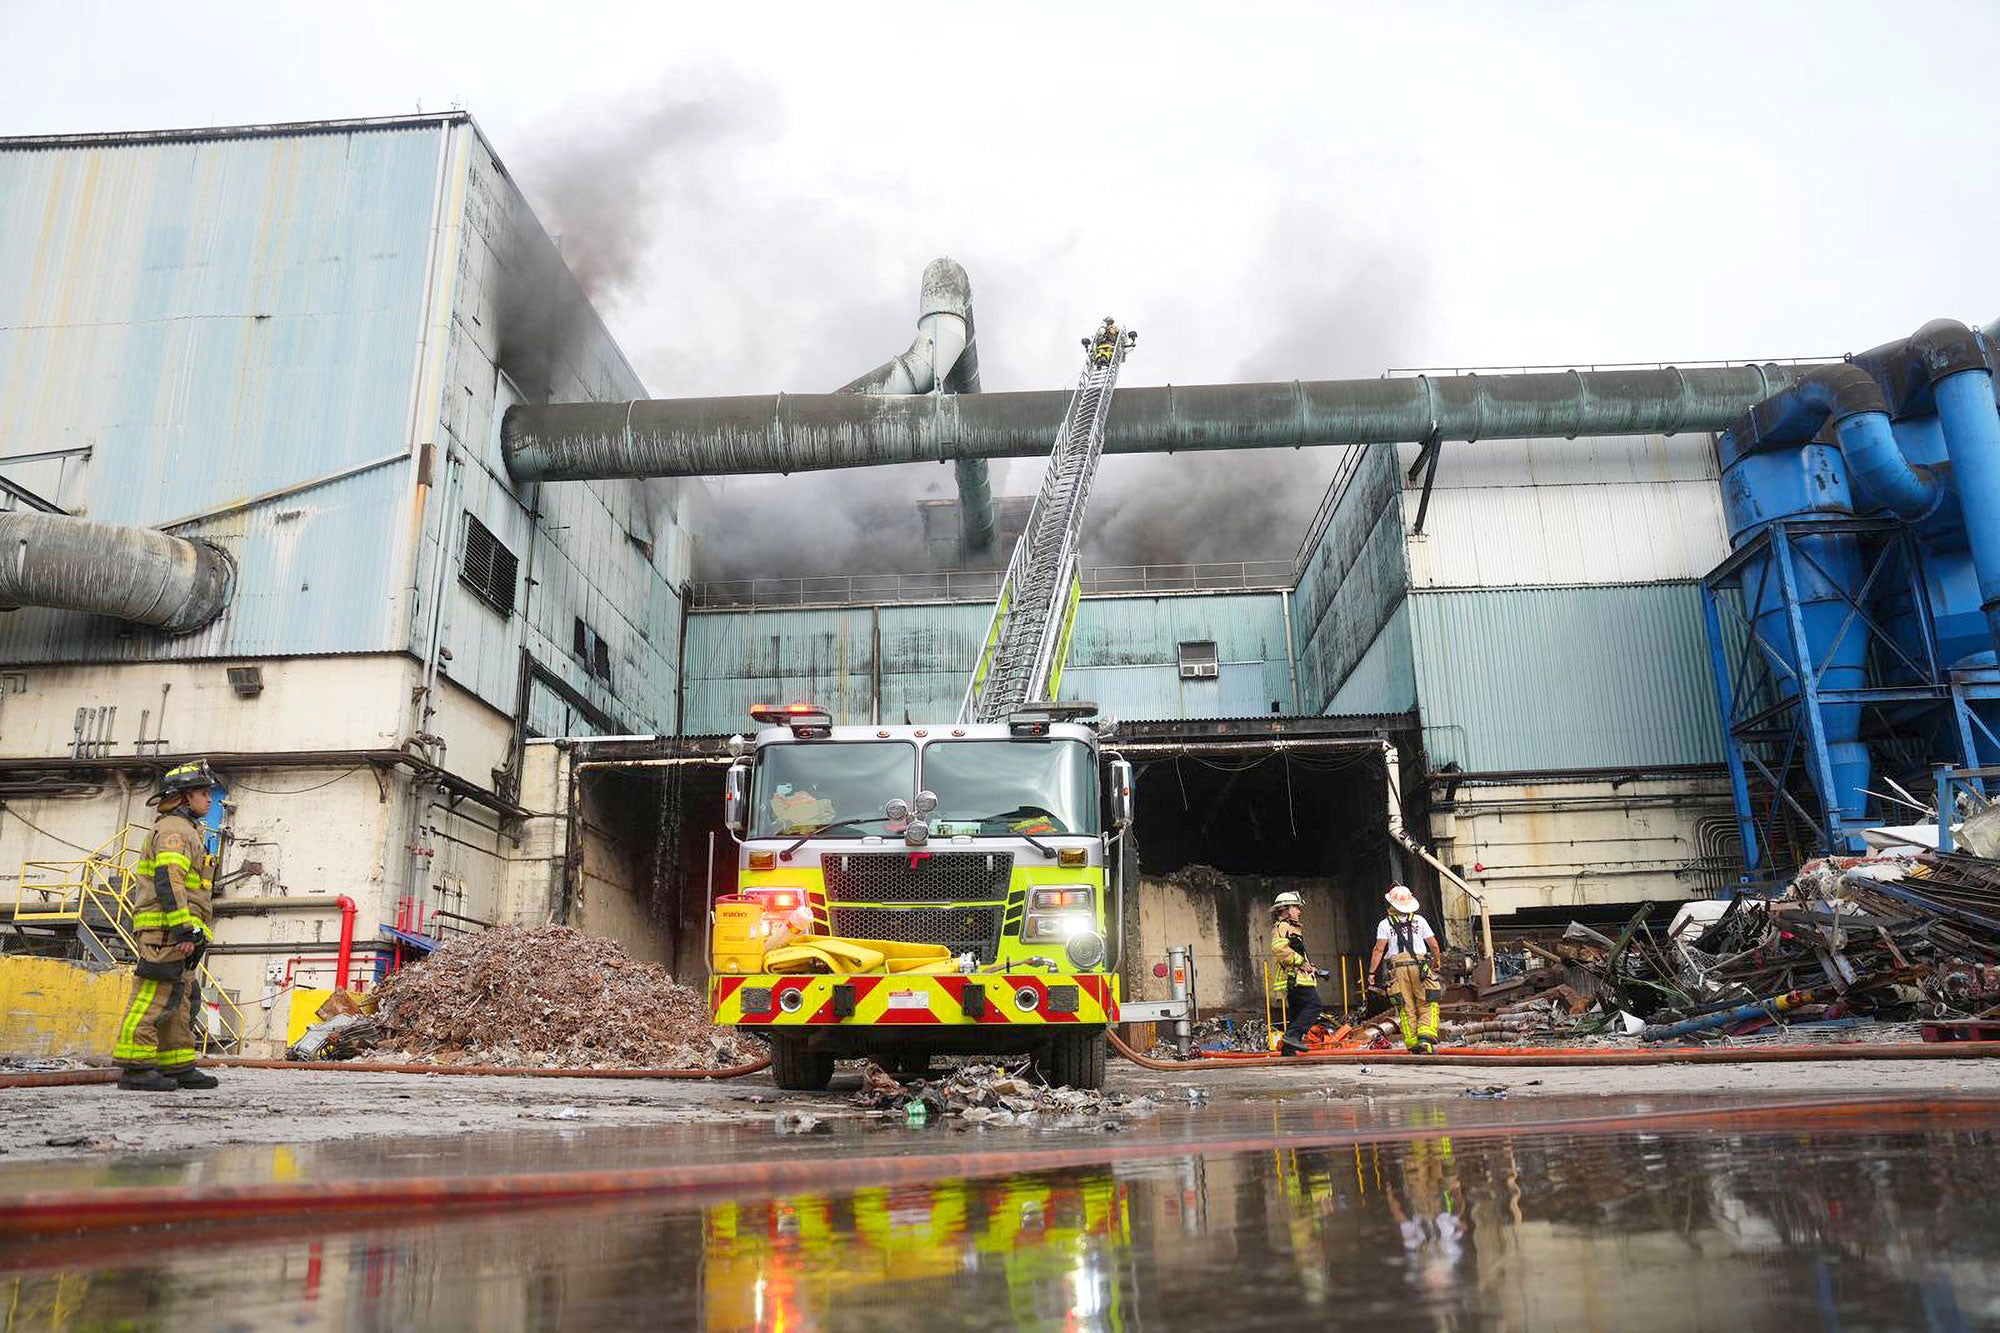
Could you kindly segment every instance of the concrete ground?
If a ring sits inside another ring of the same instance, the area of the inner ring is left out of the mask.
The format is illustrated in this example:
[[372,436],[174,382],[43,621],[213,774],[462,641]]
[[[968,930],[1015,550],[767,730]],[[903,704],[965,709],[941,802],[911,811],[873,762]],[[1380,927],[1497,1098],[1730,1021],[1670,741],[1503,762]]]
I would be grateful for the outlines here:
[[[224,1085],[213,1093],[123,1094],[107,1084],[0,1091],[0,1190],[8,1164],[238,1145],[300,1144],[423,1136],[482,1136],[516,1131],[767,1124],[778,1103],[830,1118],[863,1116],[851,1099],[859,1077],[845,1065],[827,1094],[780,1093],[764,1073],[724,1083],[379,1074],[253,1069],[218,1069]],[[1985,1059],[1590,1068],[1448,1068],[1402,1065],[1392,1055],[1375,1065],[1204,1070],[1200,1075],[1144,1071],[1114,1059],[1106,1091],[1181,1101],[1188,1086],[1202,1089],[1210,1104],[1366,1098],[1379,1102],[1460,1097],[1468,1091],[1504,1087],[1509,1099],[1655,1096],[1774,1100],[1847,1094],[1967,1092],[2000,1095],[2000,1060]]]

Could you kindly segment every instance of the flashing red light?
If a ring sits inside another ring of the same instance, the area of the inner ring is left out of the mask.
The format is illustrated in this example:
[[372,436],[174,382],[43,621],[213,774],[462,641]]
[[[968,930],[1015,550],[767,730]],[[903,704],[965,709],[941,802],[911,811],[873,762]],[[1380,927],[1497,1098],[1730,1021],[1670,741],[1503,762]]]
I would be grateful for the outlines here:
[[815,705],[802,702],[781,705],[762,703],[753,705],[749,711],[753,720],[767,725],[792,724],[803,722],[822,722],[830,724],[831,716],[827,711]]
[[788,914],[803,905],[803,894],[797,889],[752,889],[745,892],[745,896],[761,904],[767,914]]

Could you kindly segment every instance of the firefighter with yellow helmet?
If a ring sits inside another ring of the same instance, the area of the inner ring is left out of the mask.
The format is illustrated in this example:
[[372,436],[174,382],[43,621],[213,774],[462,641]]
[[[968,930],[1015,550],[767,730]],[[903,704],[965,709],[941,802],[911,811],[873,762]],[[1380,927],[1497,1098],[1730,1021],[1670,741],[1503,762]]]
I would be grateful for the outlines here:
[[199,961],[212,937],[211,885],[215,866],[199,823],[210,812],[215,777],[203,759],[167,771],[158,794],[148,800],[159,812],[135,866],[133,927],[138,952],[134,993],[114,1046],[114,1060],[123,1068],[120,1089],[146,1091],[214,1088],[218,1080],[196,1068],[195,1024],[200,1008]]
[[1301,1054],[1307,1050],[1307,1035],[1323,1013],[1324,1007],[1315,983],[1321,973],[1311,962],[1305,946],[1302,923],[1303,901],[1298,892],[1286,891],[1277,895],[1272,904],[1273,924],[1270,949],[1283,980],[1285,1005],[1288,1021],[1279,1045],[1280,1054],[1286,1056]]
[[1375,978],[1387,955],[1388,978],[1378,987],[1392,996],[1397,1004],[1399,1025],[1406,1048],[1413,1053],[1430,1053],[1438,1037],[1438,1014],[1441,997],[1441,946],[1432,928],[1419,913],[1419,902],[1408,887],[1398,884],[1384,896],[1390,912],[1377,926],[1376,942],[1368,964],[1368,975]]

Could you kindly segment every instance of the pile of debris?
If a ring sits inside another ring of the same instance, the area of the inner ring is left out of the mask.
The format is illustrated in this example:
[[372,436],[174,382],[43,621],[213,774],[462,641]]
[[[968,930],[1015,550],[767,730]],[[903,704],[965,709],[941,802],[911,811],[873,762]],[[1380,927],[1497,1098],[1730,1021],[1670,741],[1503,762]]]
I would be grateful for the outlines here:
[[968,1124],[994,1126],[1096,1127],[1110,1132],[1122,1128],[1123,1121],[1157,1115],[1160,1104],[1149,1096],[1129,1097],[1121,1095],[1046,1086],[1025,1076],[1025,1068],[974,1063],[943,1071],[939,1077],[913,1079],[905,1085],[872,1063],[863,1065],[863,1089],[854,1097],[859,1106],[914,1126],[953,1118]]
[[[1263,1017],[1242,1018],[1226,1016],[1197,1019],[1192,1026],[1192,1046],[1196,1053],[1245,1052],[1261,1053],[1270,1050],[1270,1031]],[[1156,1040],[1147,1054],[1152,1058],[1166,1060],[1179,1058],[1170,1025],[1161,1025],[1156,1030]]]
[[722,1068],[751,1059],[731,1034],[711,1026],[703,995],[677,983],[659,965],[635,960],[613,941],[564,926],[500,926],[446,944],[427,958],[394,974],[376,991],[374,1022],[380,1030],[373,1058],[424,1063],[577,1068]]
[[1443,1030],[1451,1045],[1628,1033],[1646,1041],[1688,1041],[1783,1031],[1792,1036],[1873,1035],[1856,1029],[1885,1022],[1957,1023],[1959,1035],[1983,1035],[1977,1024],[2000,1013],[2000,861],[1903,848],[1874,856],[1815,860],[1780,894],[1771,898],[1741,896],[1706,912],[1687,907],[1666,931],[1654,930],[1649,903],[1613,937],[1573,921],[1557,941],[1522,945],[1539,963],[1507,981],[1509,993],[1528,997]]

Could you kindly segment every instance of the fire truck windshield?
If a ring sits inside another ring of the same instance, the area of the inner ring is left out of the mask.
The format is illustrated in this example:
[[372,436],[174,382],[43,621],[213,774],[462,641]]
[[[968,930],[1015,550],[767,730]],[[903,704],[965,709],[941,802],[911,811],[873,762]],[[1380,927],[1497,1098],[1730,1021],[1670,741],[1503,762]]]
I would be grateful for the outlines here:
[[870,741],[834,744],[784,744],[764,747],[758,758],[752,802],[753,820],[752,837],[798,836],[839,821],[857,821],[858,826],[828,829],[827,837],[856,838],[885,831],[880,820],[887,800],[913,798],[916,748],[905,741]]
[[939,805],[932,824],[937,835],[998,835],[1013,831],[1032,835],[1095,834],[1099,831],[1097,767],[1093,750],[1081,741],[1059,739],[935,741],[924,749],[922,786],[936,793]]

